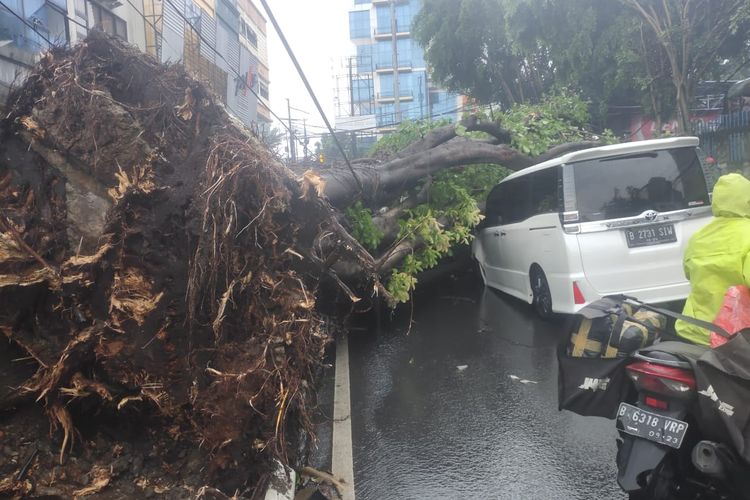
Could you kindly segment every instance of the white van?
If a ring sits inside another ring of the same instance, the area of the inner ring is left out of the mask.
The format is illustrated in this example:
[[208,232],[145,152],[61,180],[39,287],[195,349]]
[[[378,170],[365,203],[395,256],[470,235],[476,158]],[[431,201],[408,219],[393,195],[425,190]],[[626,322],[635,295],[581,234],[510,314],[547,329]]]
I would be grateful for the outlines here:
[[611,145],[573,152],[512,174],[497,185],[488,196],[484,219],[474,241],[472,250],[485,284],[533,304],[541,317],[554,313],[574,313],[588,303],[606,295],[623,293],[653,303],[685,299],[689,292],[689,284],[683,272],[682,257],[690,236],[711,219],[710,190],[699,154],[697,137],[682,137]]

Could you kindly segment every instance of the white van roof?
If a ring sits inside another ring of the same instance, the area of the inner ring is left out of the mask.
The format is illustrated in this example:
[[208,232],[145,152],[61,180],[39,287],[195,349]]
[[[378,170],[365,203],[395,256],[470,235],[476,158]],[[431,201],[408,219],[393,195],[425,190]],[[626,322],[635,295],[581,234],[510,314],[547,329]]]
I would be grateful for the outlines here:
[[683,147],[697,147],[700,140],[696,137],[674,137],[676,138],[658,139],[629,142],[602,146],[570,152],[556,158],[525,168],[510,175],[501,181],[502,182],[548,168],[564,164],[575,162],[625,154],[637,153],[665,149],[669,149]]

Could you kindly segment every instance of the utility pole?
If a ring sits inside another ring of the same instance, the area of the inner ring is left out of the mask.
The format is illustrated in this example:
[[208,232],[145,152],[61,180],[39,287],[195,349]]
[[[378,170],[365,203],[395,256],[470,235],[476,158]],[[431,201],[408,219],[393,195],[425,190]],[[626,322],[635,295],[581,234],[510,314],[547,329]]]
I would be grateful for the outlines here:
[[425,73],[425,86],[426,102],[428,118],[431,120],[432,118],[432,111],[430,99],[429,78],[429,77],[428,73]]
[[353,76],[353,67],[352,63],[353,57],[349,57],[348,63],[349,75],[350,100],[350,116],[354,117],[355,109],[354,93]]
[[292,162],[296,162],[296,157],[294,140],[292,124],[291,117],[291,111],[290,100],[291,99],[287,98],[288,110],[288,117],[289,139],[289,155]]
[[422,76],[418,76],[418,82],[419,92],[418,97],[420,105],[420,118],[424,120],[424,110],[423,101],[424,99],[422,83]]
[[[353,69],[352,65],[353,57],[349,57],[348,66],[349,66],[350,100],[350,116],[353,117],[355,116],[354,85],[353,84]],[[357,156],[357,143],[356,133],[352,130],[351,135],[352,150],[354,158],[358,157]]]
[[394,122],[397,123],[401,121],[400,96],[399,74],[398,67],[397,29],[397,25],[395,4],[396,0],[390,0],[391,30],[392,52],[392,63],[394,74],[393,84],[394,88],[394,111],[395,118]]
[[303,118],[303,128],[304,140],[303,145],[304,153],[303,162],[307,163],[308,153],[308,144],[309,142],[306,130],[306,118]]

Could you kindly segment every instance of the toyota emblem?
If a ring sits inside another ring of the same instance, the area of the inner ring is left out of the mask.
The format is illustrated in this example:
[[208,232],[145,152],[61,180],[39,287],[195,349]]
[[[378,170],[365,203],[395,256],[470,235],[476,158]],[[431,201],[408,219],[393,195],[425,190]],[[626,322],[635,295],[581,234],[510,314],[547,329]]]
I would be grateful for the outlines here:
[[644,212],[643,216],[646,220],[651,221],[655,220],[659,213],[653,210],[649,210],[649,211]]

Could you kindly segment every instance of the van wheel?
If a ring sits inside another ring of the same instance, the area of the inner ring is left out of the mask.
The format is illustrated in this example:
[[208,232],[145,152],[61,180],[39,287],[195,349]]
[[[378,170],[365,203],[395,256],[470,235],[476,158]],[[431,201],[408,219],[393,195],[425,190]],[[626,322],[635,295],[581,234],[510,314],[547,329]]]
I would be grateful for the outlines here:
[[553,314],[551,293],[549,287],[546,277],[542,269],[536,266],[531,269],[530,277],[531,287],[533,295],[533,306],[538,316],[543,319],[547,319],[551,318]]

